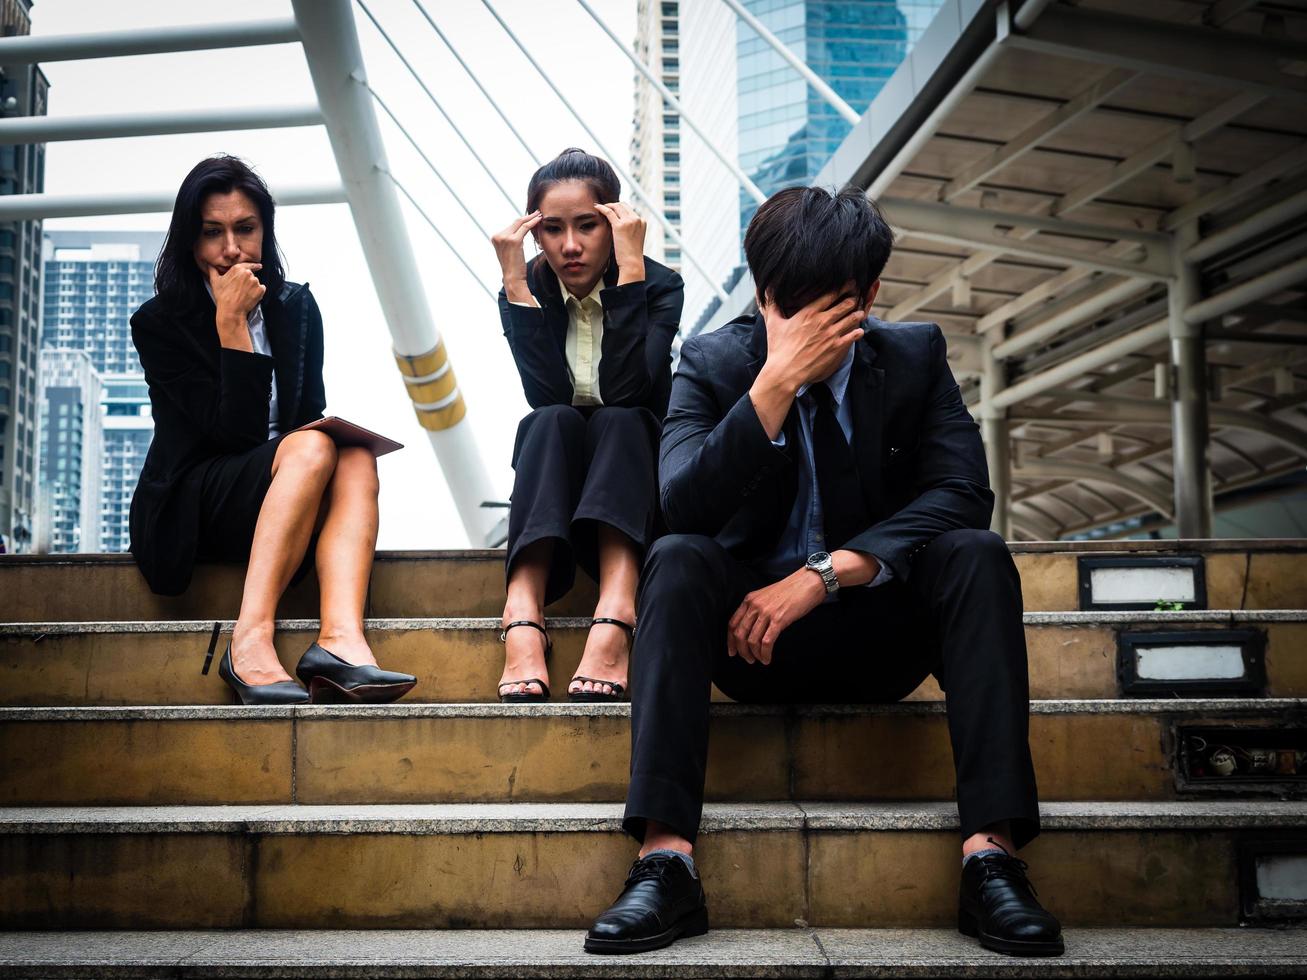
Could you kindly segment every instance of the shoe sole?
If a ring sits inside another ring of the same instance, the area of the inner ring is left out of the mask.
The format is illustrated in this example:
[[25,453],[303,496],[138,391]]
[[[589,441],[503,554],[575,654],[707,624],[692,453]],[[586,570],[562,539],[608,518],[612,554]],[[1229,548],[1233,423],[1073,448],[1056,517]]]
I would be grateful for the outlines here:
[[1026,942],[1018,940],[1008,940],[992,936],[981,930],[974,919],[960,915],[958,922],[958,931],[965,936],[977,939],[983,948],[1006,955],[1030,957],[1050,957],[1063,955],[1065,950],[1064,942],[1060,937],[1055,941],[1035,942]]
[[663,932],[644,939],[634,940],[615,940],[597,939],[587,936],[584,945],[585,952],[595,954],[631,954],[651,951],[667,947],[680,938],[688,938],[706,934],[709,928],[706,908],[697,911]]
[[316,676],[310,679],[309,690],[309,702],[316,704],[332,704],[349,703],[382,704],[396,701],[415,687],[417,682],[382,685],[362,685],[352,688],[342,688],[325,678]]

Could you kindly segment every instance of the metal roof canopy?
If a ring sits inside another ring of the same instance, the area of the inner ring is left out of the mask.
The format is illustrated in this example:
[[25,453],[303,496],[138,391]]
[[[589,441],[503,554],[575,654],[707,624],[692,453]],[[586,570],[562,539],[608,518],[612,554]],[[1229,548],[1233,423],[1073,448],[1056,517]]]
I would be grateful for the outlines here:
[[1010,537],[1046,540],[1142,516],[1178,522],[1181,537],[1210,537],[1213,496],[1302,471],[1307,453],[1307,220],[1307,9],[1272,0],[1149,0],[1027,0],[1023,3],[950,0],[826,166],[816,183],[865,186],[899,234],[882,281],[885,320],[936,320],[948,335],[954,370],[985,436],[996,497],[995,529]]

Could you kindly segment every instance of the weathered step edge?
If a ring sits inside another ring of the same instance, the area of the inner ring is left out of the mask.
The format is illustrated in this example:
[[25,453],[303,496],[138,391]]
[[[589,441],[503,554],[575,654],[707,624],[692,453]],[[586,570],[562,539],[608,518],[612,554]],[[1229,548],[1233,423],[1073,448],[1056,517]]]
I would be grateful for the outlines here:
[[950,929],[798,929],[718,930],[658,952],[621,957],[594,957],[582,952],[580,930],[423,930],[331,931],[259,930],[150,932],[0,933],[0,976],[55,979],[92,977],[185,978],[279,977],[324,980],[328,978],[464,978],[823,977],[1112,977],[1142,975],[1161,977],[1299,975],[1307,969],[1307,931],[1228,929],[1073,929],[1066,933],[1067,951],[1061,958],[1016,962],[988,952]]

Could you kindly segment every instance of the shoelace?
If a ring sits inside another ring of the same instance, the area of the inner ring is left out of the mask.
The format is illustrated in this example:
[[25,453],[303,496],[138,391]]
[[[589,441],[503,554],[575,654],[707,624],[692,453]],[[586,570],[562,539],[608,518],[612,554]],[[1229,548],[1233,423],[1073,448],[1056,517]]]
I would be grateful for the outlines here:
[[1004,880],[1022,884],[1030,890],[1032,894],[1038,896],[1035,888],[1026,875],[1028,864],[1020,859],[1010,856],[989,855],[979,859],[985,880]]
[[628,874],[627,883],[628,887],[642,881],[651,880],[661,880],[668,874],[677,858],[659,855],[651,858],[640,859],[634,862]]

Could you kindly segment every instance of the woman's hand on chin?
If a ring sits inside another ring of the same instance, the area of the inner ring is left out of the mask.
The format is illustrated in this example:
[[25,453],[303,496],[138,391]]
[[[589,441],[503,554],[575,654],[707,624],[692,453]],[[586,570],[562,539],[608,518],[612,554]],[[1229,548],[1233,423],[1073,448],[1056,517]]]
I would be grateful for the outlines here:
[[247,321],[248,314],[262,301],[267,289],[254,274],[262,267],[260,263],[242,263],[233,264],[224,274],[212,265],[207,266],[208,278],[217,309],[216,318],[217,328],[223,346],[252,351],[252,343],[249,336]]
[[645,280],[644,256],[643,251],[646,229],[646,221],[623,202],[614,202],[610,204],[596,204],[595,208],[608,219],[612,227],[613,247],[619,271],[618,285]]

